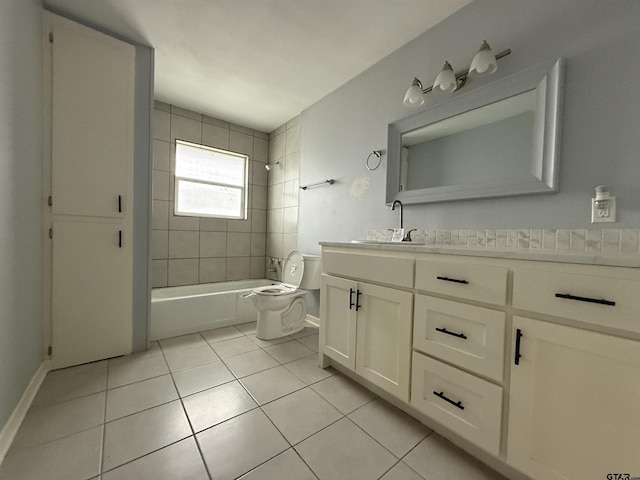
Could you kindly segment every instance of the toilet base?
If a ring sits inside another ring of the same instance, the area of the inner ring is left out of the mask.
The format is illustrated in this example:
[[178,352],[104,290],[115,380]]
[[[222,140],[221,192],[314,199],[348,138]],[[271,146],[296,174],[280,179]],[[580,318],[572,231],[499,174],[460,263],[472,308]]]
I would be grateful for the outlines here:
[[306,303],[304,298],[299,297],[294,299],[290,305],[284,310],[258,310],[256,334],[257,338],[263,340],[269,340],[283,337],[301,331],[304,327],[304,322],[306,318]]

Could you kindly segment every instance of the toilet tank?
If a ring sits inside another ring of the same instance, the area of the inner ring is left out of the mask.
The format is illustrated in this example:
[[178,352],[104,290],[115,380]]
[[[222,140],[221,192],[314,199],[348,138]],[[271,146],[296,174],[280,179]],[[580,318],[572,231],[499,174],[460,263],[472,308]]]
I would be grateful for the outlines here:
[[303,276],[301,280],[299,289],[313,290],[320,289],[321,281],[321,256],[319,255],[303,254],[304,266]]

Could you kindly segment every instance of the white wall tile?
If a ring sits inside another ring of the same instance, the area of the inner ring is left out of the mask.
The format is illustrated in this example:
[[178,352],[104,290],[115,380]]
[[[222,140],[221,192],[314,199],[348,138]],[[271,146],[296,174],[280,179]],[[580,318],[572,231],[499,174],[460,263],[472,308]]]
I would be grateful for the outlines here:
[[152,260],[152,288],[159,288],[168,286],[168,260]]
[[280,134],[274,136],[270,138],[269,147],[269,161],[271,162],[277,160],[283,159],[285,155],[285,134]]
[[250,260],[250,274],[251,278],[265,278],[265,257],[256,257],[252,256]]
[[253,160],[263,163],[267,163],[269,160],[269,143],[268,139],[264,138],[260,138],[254,137],[253,141],[254,149],[254,153]]
[[159,170],[170,171],[170,160],[171,142],[154,139],[153,144],[153,168]]
[[170,131],[170,114],[159,110],[154,110],[153,119],[153,138],[169,142],[171,140]]
[[266,235],[263,233],[251,233],[251,244],[250,255],[253,257],[259,256],[260,257],[264,257],[266,254]]
[[152,191],[154,200],[169,200],[169,177],[170,175],[168,171],[159,170],[153,169],[153,186]]
[[152,207],[152,228],[157,229],[169,229],[169,202],[167,201],[154,200]]
[[152,259],[168,259],[168,240],[169,236],[168,234],[168,230],[152,230],[151,235],[151,251]]
[[202,127],[202,144],[212,147],[227,150],[229,150],[229,129],[215,125],[203,124]]
[[227,257],[237,257],[250,256],[251,252],[251,233],[239,233],[229,232],[227,235],[227,252],[226,250]]
[[198,266],[199,262],[198,259],[170,259],[168,262],[168,286],[194,285],[198,283]]
[[229,150],[247,155],[251,158],[253,158],[253,134],[250,135],[232,130],[230,132],[230,143]]
[[195,231],[169,231],[169,258],[173,259],[180,258],[198,258],[199,254],[199,232]]
[[177,140],[182,140],[197,143],[201,143],[202,139],[202,133],[201,122],[193,119],[174,114],[171,114],[171,142],[175,142]]
[[284,212],[282,208],[273,208],[268,210],[267,215],[267,231],[270,233],[283,233],[283,216]]
[[199,256],[203,258],[208,257],[225,257],[227,250],[227,232],[204,232],[200,231],[200,247]]
[[227,280],[229,281],[246,279],[250,277],[250,257],[227,257]]
[[199,261],[199,283],[222,282],[226,280],[226,258],[201,258]]

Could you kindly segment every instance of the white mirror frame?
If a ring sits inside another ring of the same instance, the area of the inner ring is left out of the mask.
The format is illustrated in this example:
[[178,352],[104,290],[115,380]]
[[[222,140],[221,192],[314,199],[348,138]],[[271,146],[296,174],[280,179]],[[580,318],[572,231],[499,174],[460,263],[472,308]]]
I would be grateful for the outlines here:
[[[405,204],[416,204],[482,198],[551,193],[558,191],[559,177],[560,132],[564,61],[560,58],[516,73],[487,85],[461,94],[415,115],[390,124],[388,130],[388,153],[386,203],[390,204],[395,200],[399,200]],[[536,93],[536,108],[534,124],[534,144],[529,175],[507,179],[491,180],[467,184],[400,191],[400,161],[402,145],[402,134],[460,114],[535,89]]]

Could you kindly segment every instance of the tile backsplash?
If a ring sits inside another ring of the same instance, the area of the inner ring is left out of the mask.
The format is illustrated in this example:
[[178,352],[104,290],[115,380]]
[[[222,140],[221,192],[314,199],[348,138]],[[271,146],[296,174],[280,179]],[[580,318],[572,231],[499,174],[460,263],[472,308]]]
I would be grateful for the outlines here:
[[[479,229],[419,229],[411,233],[412,241],[421,242],[429,246],[447,246],[460,248],[527,251],[536,252],[571,254],[628,255],[640,255],[640,229]],[[367,230],[367,240],[386,241],[391,241],[391,230]]]

